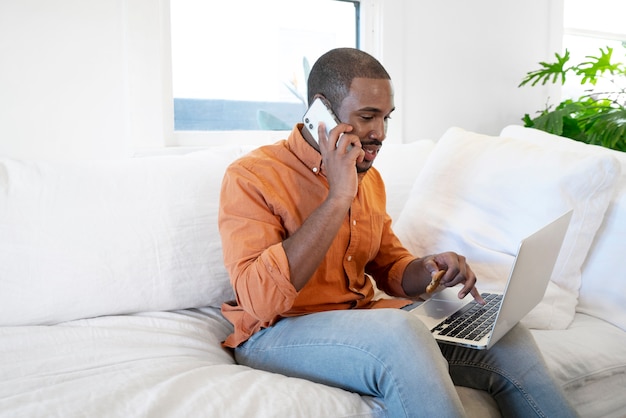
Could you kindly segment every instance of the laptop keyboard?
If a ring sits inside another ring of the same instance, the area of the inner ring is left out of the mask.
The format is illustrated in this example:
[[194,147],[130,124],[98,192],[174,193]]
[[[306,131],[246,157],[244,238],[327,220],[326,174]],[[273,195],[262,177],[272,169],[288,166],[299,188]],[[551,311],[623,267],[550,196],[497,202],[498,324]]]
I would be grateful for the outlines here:
[[477,341],[491,331],[497,315],[502,298],[501,294],[482,293],[481,295],[487,304],[483,306],[477,303],[470,303],[443,321],[430,331],[438,333],[437,334]]

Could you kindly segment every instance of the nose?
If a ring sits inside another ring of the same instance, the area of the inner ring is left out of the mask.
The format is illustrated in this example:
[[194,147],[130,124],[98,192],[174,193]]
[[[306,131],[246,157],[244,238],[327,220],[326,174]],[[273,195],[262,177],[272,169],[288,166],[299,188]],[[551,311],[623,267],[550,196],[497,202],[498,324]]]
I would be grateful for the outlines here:
[[386,136],[387,126],[386,120],[381,118],[382,119],[377,119],[377,123],[376,124],[370,132],[368,136],[370,139],[375,140],[382,141],[384,140]]

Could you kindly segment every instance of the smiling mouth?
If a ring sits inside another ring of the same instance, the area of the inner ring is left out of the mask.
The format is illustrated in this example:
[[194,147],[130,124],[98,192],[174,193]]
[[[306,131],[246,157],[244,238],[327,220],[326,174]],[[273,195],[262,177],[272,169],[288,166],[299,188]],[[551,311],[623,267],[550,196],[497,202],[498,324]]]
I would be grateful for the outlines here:
[[362,148],[365,153],[365,159],[369,161],[373,160],[377,155],[380,150],[382,144],[376,144],[370,143],[368,144],[364,144],[363,143]]

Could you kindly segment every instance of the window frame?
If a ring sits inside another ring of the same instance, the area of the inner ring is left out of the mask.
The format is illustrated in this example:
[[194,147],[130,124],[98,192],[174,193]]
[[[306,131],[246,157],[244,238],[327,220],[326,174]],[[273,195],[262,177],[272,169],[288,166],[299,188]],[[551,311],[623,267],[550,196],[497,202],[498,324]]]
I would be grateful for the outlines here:
[[610,32],[600,31],[594,30],[590,30],[575,28],[570,28],[566,27],[564,30],[564,35],[577,36],[589,38],[594,38],[610,40],[626,42],[626,33]]

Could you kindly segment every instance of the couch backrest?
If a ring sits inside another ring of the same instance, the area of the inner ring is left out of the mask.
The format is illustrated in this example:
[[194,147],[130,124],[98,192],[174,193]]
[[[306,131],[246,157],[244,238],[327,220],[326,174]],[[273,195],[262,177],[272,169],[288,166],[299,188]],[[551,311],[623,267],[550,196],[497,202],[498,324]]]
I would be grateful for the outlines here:
[[[224,146],[187,154],[137,158],[120,161],[48,162],[29,162],[0,157],[0,325],[50,324],[80,318],[152,310],[169,310],[211,305],[215,307],[234,296],[222,261],[221,242],[217,229],[217,213],[221,180],[224,170],[231,161],[250,150],[254,146]],[[578,311],[597,316],[626,329],[626,279],[618,266],[626,230],[626,154],[578,143],[519,126],[510,126],[500,136],[526,139],[546,146],[546,152],[556,152],[561,149],[581,153],[610,153],[622,163],[622,176],[618,191],[609,206],[583,267]],[[375,163],[387,185],[388,209],[395,221],[399,218],[413,187],[437,145],[428,139],[408,144],[386,144]]]
[[[216,226],[221,182],[224,171],[231,162],[260,144],[241,146],[217,146],[204,150],[172,150],[168,153],[121,160],[77,161],[26,161],[0,157],[0,326],[52,324],[82,318],[157,310],[171,310],[205,306],[218,306],[234,297],[227,273],[223,265],[221,240]],[[380,165],[390,186],[389,206],[396,215],[401,210],[414,181],[434,144],[431,140],[405,145],[390,145],[386,156],[382,152]]]
[[245,147],[222,147],[188,154],[106,161],[31,162],[0,158],[0,325],[24,325],[51,324],[81,318],[156,310],[172,310],[220,304],[234,296],[223,264],[221,245],[217,227],[217,217],[221,179],[228,164],[249,149]]
[[534,129],[511,125],[502,130],[501,136],[519,138],[538,143],[546,147],[546,152],[555,152],[560,150],[578,153],[582,155],[597,154],[604,154],[611,155],[621,163],[621,177],[614,196],[608,208],[582,269],[582,282],[577,310],[603,319],[616,325],[626,331],[626,275],[623,271],[621,262],[624,256],[624,245],[626,241],[626,153],[621,152],[582,143]]

